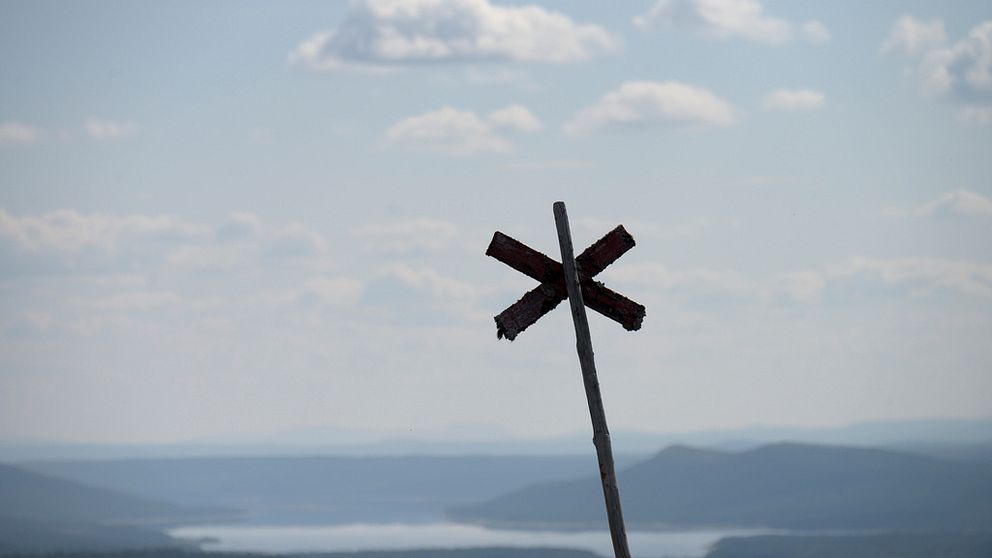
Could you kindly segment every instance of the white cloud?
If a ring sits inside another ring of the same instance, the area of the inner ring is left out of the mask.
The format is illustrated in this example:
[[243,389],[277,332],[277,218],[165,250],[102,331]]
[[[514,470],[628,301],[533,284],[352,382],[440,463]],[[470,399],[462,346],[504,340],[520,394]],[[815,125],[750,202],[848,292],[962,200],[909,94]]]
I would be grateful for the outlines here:
[[49,330],[54,325],[55,321],[51,315],[45,312],[33,311],[26,311],[21,314],[21,322],[28,327],[29,331],[40,332],[44,332]]
[[312,278],[305,281],[303,288],[294,294],[298,303],[309,304],[314,301],[331,306],[340,306],[353,305],[359,302],[364,292],[365,287],[362,282],[354,279],[337,277],[338,278]]
[[504,168],[513,172],[522,173],[532,173],[555,172],[577,171],[591,167],[591,163],[587,160],[569,159],[551,159],[549,160],[521,161],[505,164]]
[[487,86],[507,84],[513,84],[525,90],[537,90],[539,87],[529,72],[519,68],[493,65],[485,66],[471,66],[465,69],[462,78],[465,83],[477,86]]
[[734,271],[718,270],[704,268],[672,269],[659,263],[643,263],[641,264],[619,264],[607,270],[605,274],[610,280],[637,285],[649,285],[662,290],[693,288],[720,291],[739,294],[743,294],[752,290],[752,285]]
[[265,226],[256,214],[248,212],[234,212],[218,226],[212,229],[212,234],[201,242],[185,244],[169,252],[165,259],[169,265],[186,270],[215,271],[232,271],[258,264],[263,258],[295,262],[317,262],[328,251],[324,237],[301,223],[292,223],[279,227]]
[[267,256],[278,258],[307,258],[313,256],[317,256],[326,252],[326,243],[322,235],[310,229],[301,223],[290,223],[290,224],[275,230],[267,240],[264,251]]
[[455,224],[447,221],[424,218],[415,219],[391,223],[367,225],[356,230],[355,234],[364,240],[366,249],[377,251],[396,253],[423,252],[440,252],[448,249],[462,237],[461,233]]
[[956,116],[959,122],[966,124],[985,127],[992,126],[992,105],[970,105],[959,109]]
[[[795,24],[784,19],[766,15],[760,2],[753,0],[657,0],[646,14],[635,17],[633,21],[635,26],[644,30],[667,28],[687,29],[708,37],[719,39],[739,39],[770,45],[782,45],[793,41],[797,34]],[[823,44],[830,40],[829,30],[819,21],[807,21],[799,26],[799,35],[815,44]]]
[[824,103],[825,97],[823,93],[806,89],[777,89],[764,96],[761,105],[763,110],[770,111],[776,111],[799,112],[815,110],[822,107]]
[[165,215],[142,215],[86,214],[71,210],[60,210],[38,215],[15,216],[0,208],[0,259],[5,273],[59,272],[66,274],[109,273],[138,270],[201,271],[230,271],[264,263],[262,259],[280,259],[293,264],[304,264],[312,268],[323,265],[327,249],[325,240],[320,234],[299,223],[282,226],[264,226],[254,213],[234,213],[217,227]]
[[368,316],[377,321],[382,320],[398,325],[420,327],[424,326],[449,325],[471,320],[478,324],[485,323],[492,317],[488,310],[481,312],[477,306],[480,295],[487,291],[476,283],[453,277],[431,265],[413,265],[405,263],[396,263],[374,273],[365,285],[362,304]]
[[379,277],[387,277],[395,280],[407,286],[430,294],[434,298],[447,301],[471,299],[477,296],[478,290],[472,284],[445,276],[430,267],[423,266],[417,267],[401,264],[396,264],[385,269],[379,273]]
[[5,238],[21,250],[27,252],[53,251],[74,252],[92,247],[107,252],[114,252],[126,239],[141,238],[155,240],[187,240],[207,237],[210,228],[170,216],[84,214],[70,210],[59,210],[35,216],[17,217],[9,214],[6,210],[0,209],[0,238]]
[[987,20],[972,28],[966,37],[952,44],[948,40],[941,20],[921,21],[907,15],[900,18],[895,22],[881,48],[884,53],[901,53],[915,62],[914,72],[919,80],[925,93],[935,97],[953,95],[967,98],[975,96],[987,97],[992,95],[992,20]]
[[803,304],[819,303],[828,281],[822,272],[809,270],[786,272],[761,280],[746,277],[734,270],[696,267],[677,269],[653,262],[635,264],[619,264],[603,273],[610,282],[627,283],[642,289],[653,289],[662,293],[660,298],[670,300],[674,297],[688,297],[707,305],[712,304],[741,303],[763,305],[785,302]]
[[886,293],[877,289],[879,283],[889,287],[888,295],[897,294],[916,298],[943,293],[949,293],[960,296],[992,299],[992,264],[966,260],[949,260],[930,258],[897,258],[893,259],[856,257],[839,264],[820,269],[785,272],[761,280],[748,278],[733,270],[698,268],[674,269],[658,263],[618,264],[604,272],[607,283],[636,285],[640,291],[651,290],[662,293],[663,298],[686,295],[700,301],[732,301],[763,305],[785,301],[803,304],[819,304],[826,294],[862,292],[871,298]]
[[255,256],[255,251],[252,246],[240,245],[193,244],[178,247],[165,255],[164,260],[169,267],[175,269],[183,271],[208,271],[215,272],[222,271],[227,272],[248,266]]
[[947,192],[930,201],[915,207],[905,208],[887,208],[883,210],[883,214],[896,217],[914,217],[938,215],[948,212],[961,215],[984,217],[992,217],[992,199],[979,193],[962,189]]
[[472,112],[446,107],[420,115],[407,118],[390,127],[384,134],[386,143],[403,147],[436,151],[457,155],[465,155],[490,152],[504,152],[512,150],[513,145],[501,132],[534,132],[542,128],[540,121],[524,107],[519,105],[511,105],[494,112],[485,117],[481,117]]
[[260,237],[264,228],[259,218],[254,214],[250,212],[234,212],[229,215],[227,219],[217,228],[216,233],[217,237],[224,240],[240,240]]
[[907,56],[917,56],[931,49],[943,46],[946,42],[946,35],[942,20],[936,19],[924,22],[907,15],[903,15],[893,25],[881,48],[883,53],[900,52]]
[[118,139],[131,136],[137,133],[139,128],[138,124],[132,121],[117,122],[91,117],[86,120],[84,124],[84,128],[87,134],[91,137],[98,140],[111,139]]
[[42,130],[36,126],[15,122],[4,122],[0,124],[0,145],[9,144],[19,144],[24,145],[37,143],[42,135]]
[[812,20],[803,23],[800,27],[801,32],[806,40],[811,43],[819,45],[829,43],[831,39],[831,35],[825,25],[818,21]]
[[657,125],[681,127],[696,127],[727,126],[734,123],[736,119],[733,111],[727,103],[704,88],[673,81],[660,82],[642,81],[630,81],[607,93],[596,103],[580,111],[564,128],[565,133],[572,135],[581,135],[605,129],[628,128]]
[[146,312],[178,307],[184,302],[182,297],[171,291],[140,291],[115,294],[105,298],[84,301],[84,305],[92,308],[115,312]]
[[782,294],[794,301],[809,303],[817,302],[821,299],[823,291],[827,283],[826,279],[819,272],[807,270],[785,273],[779,276],[775,281],[771,290],[772,294]]
[[270,129],[262,127],[257,127],[252,129],[249,135],[252,142],[261,145],[270,145],[273,141],[273,135]]
[[447,63],[478,63],[510,61],[562,63],[583,60],[618,48],[618,41],[600,26],[588,24],[578,24],[565,15],[534,5],[516,6],[497,6],[485,0],[358,0],[353,2],[346,20],[336,29],[318,32],[300,44],[289,56],[289,60],[317,71],[328,71],[349,68],[380,70],[408,65]]
[[992,265],[973,261],[962,261],[922,258],[888,259],[854,258],[848,262],[831,269],[830,274],[834,277],[845,277],[861,275],[874,276],[886,284],[907,286],[915,289],[915,296],[925,295],[938,290],[946,290],[969,296],[992,299]]
[[493,129],[504,129],[521,132],[530,133],[542,130],[543,126],[539,120],[525,107],[519,104],[515,104],[493,112],[488,116],[488,121]]
[[[662,223],[656,220],[639,220],[623,219],[624,227],[638,239],[647,238],[668,240],[695,237],[714,227],[715,223],[709,218],[698,217],[693,219]],[[580,217],[575,220],[575,226],[592,236],[601,235],[617,226],[620,219],[615,220],[592,217]]]

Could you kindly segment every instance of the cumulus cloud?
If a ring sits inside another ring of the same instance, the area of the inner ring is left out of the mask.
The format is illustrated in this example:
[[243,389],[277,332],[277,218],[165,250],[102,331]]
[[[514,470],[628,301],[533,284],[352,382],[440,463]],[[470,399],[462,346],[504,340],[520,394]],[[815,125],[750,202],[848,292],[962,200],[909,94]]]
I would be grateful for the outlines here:
[[930,201],[914,207],[902,208],[887,208],[882,211],[885,215],[897,217],[916,217],[946,214],[953,214],[978,217],[992,217],[992,199],[980,193],[967,190],[960,189],[955,191],[947,192]]
[[477,289],[469,283],[448,277],[429,267],[423,266],[417,267],[401,264],[397,264],[387,268],[380,273],[378,277],[390,277],[408,286],[428,293],[435,298],[447,300],[465,299],[475,297],[477,293]]
[[240,244],[221,244],[204,243],[200,244],[187,244],[168,251],[162,258],[169,268],[185,272],[194,271],[227,272],[248,266],[255,257],[255,251],[252,246]]
[[825,97],[823,93],[807,89],[777,89],[767,94],[763,97],[761,105],[763,110],[770,111],[801,112],[815,110],[821,108],[824,103]]
[[519,161],[506,164],[503,168],[510,171],[518,173],[535,173],[576,171],[588,168],[592,165],[588,160],[568,159],[548,159],[550,160]]
[[168,215],[120,215],[96,213],[87,214],[71,210],[60,210],[34,215],[14,215],[0,208],[0,275],[7,277],[27,275],[120,273],[161,262],[167,252],[187,244],[206,242],[212,234],[209,227]]
[[825,25],[818,21],[814,20],[803,22],[799,28],[802,35],[808,42],[819,45],[829,43],[831,39],[831,35]]
[[265,245],[264,252],[268,256],[278,258],[305,258],[322,254],[326,251],[326,243],[322,235],[310,229],[301,223],[291,223],[272,232]]
[[262,234],[263,226],[259,217],[250,212],[233,212],[228,217],[216,230],[217,237],[223,240],[240,240],[256,238]]
[[327,250],[323,236],[297,222],[282,226],[264,226],[254,213],[234,213],[217,227],[172,216],[162,215],[82,213],[72,210],[61,210],[35,215],[15,216],[0,208],[0,257],[8,273],[44,271],[75,272],[119,272],[124,270],[168,268],[188,270],[229,270],[268,258],[299,260],[320,258]]
[[[942,20],[922,21],[907,15],[901,17],[894,23],[881,47],[882,53],[898,53],[910,59],[914,65],[913,70],[925,93],[933,97],[952,97],[960,99],[992,98],[992,20],[985,21],[971,29],[967,36],[952,44],[948,41]],[[966,119],[981,119],[982,111],[966,113]]]
[[753,289],[751,284],[735,272],[731,271],[703,268],[673,269],[661,264],[651,262],[638,264],[620,264],[605,272],[611,281],[615,281],[637,285],[649,285],[662,290],[693,288],[727,292],[732,293],[743,294]]
[[961,108],[957,113],[957,118],[960,123],[971,125],[985,127],[992,126],[992,105],[972,105]]
[[22,123],[9,121],[0,123],[0,145],[11,144],[29,145],[38,142],[42,135],[42,130],[38,127]]
[[349,278],[334,277],[336,278],[312,278],[305,281],[303,287],[295,292],[294,296],[299,304],[306,306],[324,305],[331,306],[342,306],[353,305],[359,302],[364,292],[365,286],[361,281]]
[[968,260],[950,260],[934,258],[873,258],[855,257],[838,264],[817,269],[784,272],[762,279],[747,278],[735,271],[704,268],[675,269],[658,263],[618,264],[605,272],[608,282],[635,285],[641,290],[660,292],[665,297],[682,296],[709,303],[713,301],[759,304],[787,302],[802,304],[818,304],[825,298],[835,300],[845,298],[853,294],[872,296],[907,296],[916,298],[941,294],[992,299],[992,264]]
[[733,124],[736,118],[729,104],[704,88],[673,81],[658,82],[646,81],[628,81],[604,95],[597,103],[583,109],[565,125],[564,130],[568,135],[582,135],[606,129],[620,129],[650,126],[698,127],[727,126]]
[[184,302],[182,297],[172,291],[140,291],[138,292],[129,292],[116,294],[108,297],[85,301],[83,305],[91,308],[116,312],[144,312],[178,307]]
[[615,270],[611,268],[605,272],[611,282],[628,283],[642,289],[651,289],[661,292],[663,298],[686,297],[706,304],[719,303],[742,304],[792,303],[805,304],[819,303],[828,281],[822,272],[813,270],[791,271],[761,280],[746,277],[734,270],[695,267],[678,269],[654,262],[636,264],[617,265]]
[[487,120],[492,128],[497,130],[502,129],[513,131],[529,133],[539,131],[543,129],[543,125],[527,108],[520,105],[511,105],[493,112],[489,116]]
[[394,264],[373,275],[366,287],[363,300],[369,308],[376,309],[371,312],[389,320],[410,325],[426,325],[459,322],[469,317],[479,319],[478,310],[475,306],[481,291],[475,284],[445,275],[431,266],[400,264]]
[[907,56],[918,56],[931,49],[941,47],[946,44],[946,35],[943,22],[938,19],[927,21],[920,21],[908,15],[903,15],[893,25],[881,48],[884,53],[900,52]]
[[6,210],[0,209],[0,237],[13,244],[16,248],[25,252],[40,252],[44,251],[75,252],[89,248],[94,248],[107,252],[112,252],[128,239],[140,238],[148,240],[185,240],[202,238],[209,234],[209,228],[170,216],[91,214],[85,214],[70,210],[59,210],[43,214],[19,217],[9,214]]
[[541,123],[529,110],[519,105],[511,105],[481,117],[472,112],[446,107],[420,115],[407,118],[393,125],[385,132],[384,139],[387,144],[410,148],[437,151],[455,155],[466,155],[490,152],[504,152],[512,150],[513,145],[504,133],[523,132],[534,132],[541,129]]
[[768,45],[785,45],[799,36],[814,44],[823,44],[830,40],[830,33],[823,24],[814,20],[797,25],[784,19],[767,15],[761,3],[755,0],[657,0],[646,13],[635,17],[633,21],[634,25],[643,30],[653,30],[665,28],[685,29],[714,39],[740,39]]
[[447,63],[481,63],[513,61],[558,63],[580,61],[618,48],[618,40],[598,25],[576,23],[566,15],[534,5],[516,6],[499,6],[484,0],[358,0],[353,2],[345,21],[336,29],[318,32],[301,43],[289,55],[289,61],[317,71],[330,71],[349,68],[379,70],[411,65]]
[[132,121],[116,122],[94,117],[86,119],[84,125],[84,129],[89,136],[97,140],[118,139],[128,137],[137,133],[139,128],[138,124]]
[[355,230],[355,235],[364,240],[364,247],[369,250],[394,253],[429,252],[438,252],[447,250],[461,239],[462,235],[457,226],[449,221],[425,218],[368,225]]
[[806,270],[784,273],[776,278],[770,291],[771,296],[781,295],[792,301],[804,303],[814,303],[820,300],[827,283],[822,274],[816,271]]
[[[647,238],[669,240],[696,237],[713,228],[716,224],[713,220],[701,217],[691,219],[671,222],[660,222],[656,220],[639,220],[623,219],[624,226],[639,238]],[[574,220],[574,226],[593,236],[600,235],[616,226],[617,220],[594,217],[580,217]]]
[[992,264],[963,260],[952,260],[921,258],[891,259],[854,258],[844,264],[831,269],[830,273],[834,278],[858,276],[866,276],[875,278],[886,284],[911,288],[917,296],[927,295],[937,291],[948,291],[963,295],[992,299]]

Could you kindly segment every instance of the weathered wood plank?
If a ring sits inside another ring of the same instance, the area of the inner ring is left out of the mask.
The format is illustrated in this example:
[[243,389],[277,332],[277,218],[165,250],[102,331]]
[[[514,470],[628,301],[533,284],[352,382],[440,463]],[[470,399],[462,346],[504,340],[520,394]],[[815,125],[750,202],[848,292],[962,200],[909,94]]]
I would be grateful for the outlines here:
[[591,309],[596,311],[602,315],[619,323],[628,331],[635,331],[640,329],[646,313],[645,307],[606,287],[602,284],[591,280],[580,282],[585,304]]
[[625,253],[635,246],[635,241],[622,225],[618,226],[584,250],[576,259],[580,280],[593,277],[602,271]]
[[[562,275],[561,264],[500,231],[496,231],[487,250],[486,254],[543,283],[558,280]],[[581,278],[594,277],[635,245],[635,241],[621,224],[594,243],[576,258]]]
[[561,264],[547,256],[502,233],[497,230],[485,254],[502,262],[532,278],[542,283],[553,283],[560,280],[562,271]]
[[567,297],[563,281],[560,286],[554,285],[543,284],[526,293],[523,297],[494,318],[497,325],[497,338],[506,338],[511,341],[515,339],[517,335],[560,304]]

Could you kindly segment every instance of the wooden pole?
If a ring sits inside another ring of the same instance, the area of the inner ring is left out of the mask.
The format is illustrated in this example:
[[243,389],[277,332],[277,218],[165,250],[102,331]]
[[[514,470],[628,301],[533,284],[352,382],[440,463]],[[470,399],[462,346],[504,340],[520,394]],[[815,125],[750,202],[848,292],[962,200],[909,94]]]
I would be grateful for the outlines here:
[[565,203],[558,200],[553,207],[561,253],[567,291],[576,334],[577,348],[593,429],[593,442],[596,447],[607,514],[614,550],[615,558],[630,558],[616,477],[611,443],[596,371],[590,333],[573,248]]

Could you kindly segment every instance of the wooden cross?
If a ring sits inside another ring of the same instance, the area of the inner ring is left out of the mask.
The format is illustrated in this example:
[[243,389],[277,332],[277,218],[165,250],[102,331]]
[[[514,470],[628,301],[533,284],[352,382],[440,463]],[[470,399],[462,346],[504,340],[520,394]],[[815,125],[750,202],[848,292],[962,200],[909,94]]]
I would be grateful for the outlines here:
[[541,285],[525,294],[522,298],[495,317],[498,338],[505,337],[511,341],[521,332],[555,307],[565,298],[569,299],[576,333],[577,347],[593,429],[609,526],[616,558],[630,558],[623,519],[610,438],[598,382],[585,305],[618,322],[627,330],[640,329],[646,308],[591,279],[636,244],[621,224],[575,258],[565,205],[559,201],[553,206],[562,259],[560,263],[498,231],[494,235],[486,254],[539,281]]
[[[568,296],[562,264],[498,231],[494,235],[486,254],[538,281],[542,284],[526,293],[522,298],[495,317],[498,338],[515,339],[517,335],[553,309]],[[582,297],[586,306],[619,323],[627,330],[639,330],[645,313],[645,307],[607,288],[591,279],[635,245],[634,239],[620,224],[574,259],[578,270]]]

